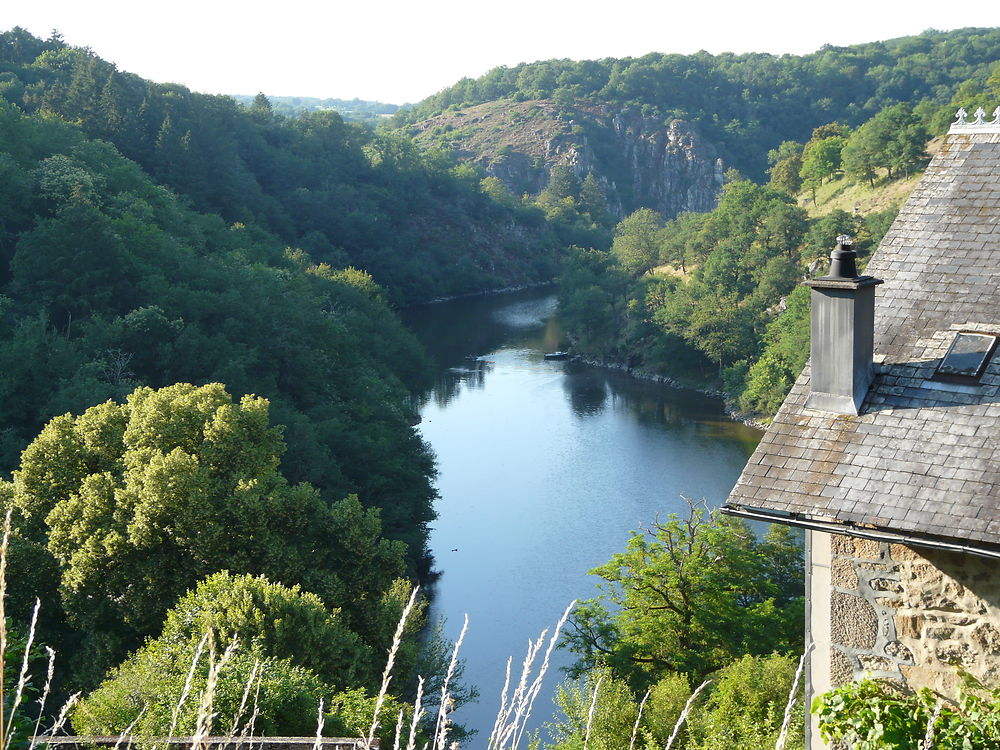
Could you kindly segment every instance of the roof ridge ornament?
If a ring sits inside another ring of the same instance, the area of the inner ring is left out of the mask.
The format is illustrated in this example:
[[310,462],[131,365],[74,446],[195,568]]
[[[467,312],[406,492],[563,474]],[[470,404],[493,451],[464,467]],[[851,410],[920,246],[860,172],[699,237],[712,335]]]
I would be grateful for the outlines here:
[[986,120],[987,114],[983,107],[978,107],[973,116],[975,120],[969,121],[969,114],[965,108],[959,108],[956,114],[956,121],[951,124],[949,133],[1000,133],[1000,105],[993,110],[993,121]]

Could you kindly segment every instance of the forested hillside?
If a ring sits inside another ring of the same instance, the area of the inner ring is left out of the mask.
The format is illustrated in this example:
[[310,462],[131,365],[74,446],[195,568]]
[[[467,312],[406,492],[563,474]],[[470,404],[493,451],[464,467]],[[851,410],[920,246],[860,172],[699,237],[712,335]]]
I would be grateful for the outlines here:
[[692,55],[651,53],[642,57],[580,61],[552,60],[496,68],[479,78],[462,80],[397,116],[400,125],[417,122],[446,111],[506,98],[517,101],[544,99],[571,106],[579,100],[607,106],[609,119],[624,109],[633,109],[661,125],[673,119],[687,120],[719,150],[724,163],[755,179],[762,179],[767,165],[766,154],[785,140],[803,140],[813,128],[834,120],[855,127],[887,106],[902,102],[947,104],[961,83],[971,79],[984,80],[992,64],[1000,58],[1000,29],[964,29],[948,32],[928,31],[916,36],[847,47],[826,46],[809,55],[730,54],[713,55],[703,51]]
[[[58,651],[56,695],[93,688],[145,640],[159,635],[168,610],[205,578],[226,569],[242,579],[221,589],[244,591],[237,640],[247,671],[258,657],[270,665],[263,700],[275,702],[268,725],[276,732],[304,731],[305,722],[287,707],[309,705],[311,721],[318,697],[340,689],[355,706],[377,687],[381,664],[412,583],[428,577],[427,524],[434,517],[433,458],[413,427],[413,394],[429,381],[426,356],[386,302],[385,293],[366,272],[324,263],[265,229],[192,208],[197,202],[158,183],[110,143],[88,137],[83,128],[49,111],[30,112],[0,100],[0,463],[11,482],[0,479],[0,510],[13,510],[13,538],[7,552],[7,608],[15,641],[22,643],[35,597],[43,601],[36,637]],[[122,667],[129,686],[146,677],[157,696],[175,675],[178,694],[201,634],[185,647],[175,639],[150,662]],[[328,633],[320,675],[289,660],[289,637],[276,643],[267,628],[288,618]],[[108,712],[100,731],[124,731],[133,687],[116,694],[113,681],[100,699]],[[394,693],[405,695],[423,616],[416,613],[405,645],[407,656]],[[349,708],[331,709],[330,730],[342,727]]]
[[[348,121],[357,121],[375,124],[385,117],[394,114],[400,109],[400,105],[357,99],[346,100],[337,98],[325,98],[294,96],[272,96],[267,97],[275,114],[286,117],[295,117],[308,113],[329,110],[335,111]],[[256,97],[249,95],[232,95],[237,102],[247,107],[252,106]]]
[[118,70],[88,49],[67,47],[57,35],[43,41],[18,28],[0,35],[0,96],[29,114],[52,114],[79,125],[85,135],[113,143],[121,154],[139,164],[153,180],[180,193],[196,210],[261,229],[335,267],[353,264],[368,270],[396,301],[407,302],[546,279],[552,276],[556,241],[537,215],[516,214],[480,192],[478,176],[443,152],[420,153],[406,138],[347,123],[333,111],[318,111],[288,120],[275,113],[266,97],[260,96],[246,109],[229,97],[197,94],[177,84],[158,84]]

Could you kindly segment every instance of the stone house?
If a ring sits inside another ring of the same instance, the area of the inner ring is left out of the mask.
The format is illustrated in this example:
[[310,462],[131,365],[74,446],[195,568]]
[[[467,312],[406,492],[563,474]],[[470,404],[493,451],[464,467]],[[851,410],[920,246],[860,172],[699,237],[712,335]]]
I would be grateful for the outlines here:
[[[806,529],[808,699],[836,685],[868,675],[931,688],[950,697],[958,691],[956,663],[988,683],[1000,684],[1000,354],[995,353],[1000,332],[1000,106],[990,122],[981,109],[971,122],[963,111],[861,277],[846,238],[832,255],[831,274],[805,283],[812,287],[812,351],[810,360],[744,470],[723,511],[732,514]],[[807,747],[824,747],[814,726],[807,728]]]

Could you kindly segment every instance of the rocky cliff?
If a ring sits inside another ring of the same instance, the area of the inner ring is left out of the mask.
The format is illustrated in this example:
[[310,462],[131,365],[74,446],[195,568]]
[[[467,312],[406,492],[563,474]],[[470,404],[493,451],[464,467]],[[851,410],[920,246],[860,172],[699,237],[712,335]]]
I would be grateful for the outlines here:
[[572,106],[545,100],[519,102],[503,100],[445,113],[413,125],[411,132],[419,144],[445,146],[500,179],[514,194],[537,194],[545,185],[550,168],[557,165],[570,165],[581,180],[592,172],[603,188],[613,213],[621,216],[643,206],[655,209],[669,219],[684,211],[707,211],[713,209],[723,181],[724,167],[713,146],[685,121],[675,119],[665,123],[643,116],[638,110],[629,108],[613,111],[604,106],[577,103]]

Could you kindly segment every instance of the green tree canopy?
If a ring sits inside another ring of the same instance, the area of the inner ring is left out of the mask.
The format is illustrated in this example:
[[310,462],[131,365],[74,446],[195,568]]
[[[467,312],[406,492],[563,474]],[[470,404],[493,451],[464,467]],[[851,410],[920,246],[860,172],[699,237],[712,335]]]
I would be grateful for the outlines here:
[[821,183],[825,179],[833,176],[841,167],[841,153],[846,142],[844,136],[829,136],[816,141],[811,141],[807,145],[802,159],[801,176],[805,179],[811,179]]
[[646,273],[656,266],[660,261],[662,241],[662,219],[658,213],[649,208],[641,208],[629,215],[617,225],[612,246],[612,253],[616,256],[621,267],[627,272],[636,276]]
[[280,429],[270,425],[267,400],[247,395],[235,403],[221,385],[196,386],[180,384],[161,389],[137,388],[122,405],[109,402],[93,407],[78,417],[67,415],[52,420],[24,453],[21,466],[15,473],[13,501],[31,538],[45,540],[59,567],[61,601],[73,626],[83,634],[83,646],[74,657],[77,673],[85,682],[99,676],[147,636],[157,632],[168,608],[201,578],[221,570],[268,576],[287,585],[299,584],[320,597],[327,606],[344,608],[346,625],[376,642],[383,633],[373,623],[380,599],[403,569],[403,544],[382,539],[378,511],[364,511],[354,497],[330,504],[307,484],[290,485],[277,469],[284,446]]
[[[363,689],[345,689],[357,678],[358,640],[316,596],[250,575],[234,576],[224,571],[206,578],[169,610],[161,636],[148,640],[75,708],[72,718],[75,731],[91,735],[117,735],[135,722],[134,732],[141,737],[164,736],[172,729],[177,734],[193,734],[212,668],[218,671],[210,713],[217,734],[239,734],[252,724],[256,735],[305,736],[316,734],[318,704],[322,698],[330,711],[327,733],[356,732],[369,725],[374,707]],[[390,695],[386,709],[380,715],[383,725],[393,727],[401,704]],[[189,673],[192,677],[187,700],[182,700]],[[358,715],[361,706],[368,714]]]
[[609,562],[591,572],[604,580],[602,596],[582,603],[574,612],[571,632],[564,638],[570,649],[579,656],[578,672],[603,662],[637,686],[648,684],[670,671],[686,672],[695,680],[745,654],[800,651],[802,646],[801,622],[804,600],[804,583],[800,541],[788,527],[773,525],[762,540],[742,521],[693,506],[688,519],[674,517],[630,538],[625,552],[615,554]]

